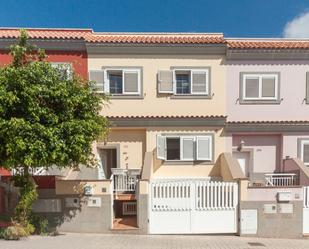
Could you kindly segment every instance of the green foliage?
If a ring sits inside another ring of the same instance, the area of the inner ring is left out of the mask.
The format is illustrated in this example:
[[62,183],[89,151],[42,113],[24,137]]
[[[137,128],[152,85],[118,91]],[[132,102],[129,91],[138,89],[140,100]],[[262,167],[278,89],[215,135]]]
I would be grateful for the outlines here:
[[24,169],[40,167],[48,168],[53,165],[60,167],[77,167],[81,164],[93,167],[96,163],[93,157],[91,143],[107,133],[108,121],[98,113],[106,99],[91,92],[88,82],[74,75],[69,79],[65,79],[58,69],[51,67],[50,63],[44,61],[45,56],[43,51],[34,52],[32,46],[28,45],[26,32],[22,31],[19,43],[11,47],[11,53],[14,59],[12,64],[0,69],[0,165],[10,169]]
[[48,219],[45,218],[39,215],[33,215],[31,219],[33,226],[34,224],[35,229],[35,233],[37,234],[44,235],[48,235],[50,232],[49,227],[49,223]]
[[38,195],[36,190],[36,186],[32,179],[29,176],[28,178],[23,176],[14,176],[15,185],[19,187],[20,189],[20,199],[16,207],[15,208],[14,220],[16,221],[24,227],[27,232],[27,233],[32,234],[35,230],[34,226],[30,223],[29,218],[31,216],[32,212],[32,206],[33,202],[37,199]]
[[4,238],[4,234],[6,229],[4,228],[0,228],[0,239],[3,239]]
[[27,237],[29,234],[23,226],[19,224],[16,223],[11,226],[7,227],[3,232],[2,235],[5,240],[18,240],[23,237]]

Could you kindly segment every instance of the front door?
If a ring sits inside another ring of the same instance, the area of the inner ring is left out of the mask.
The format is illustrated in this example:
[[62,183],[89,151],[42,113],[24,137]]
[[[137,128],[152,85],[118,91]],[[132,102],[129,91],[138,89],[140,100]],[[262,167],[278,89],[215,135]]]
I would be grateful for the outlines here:
[[248,177],[249,175],[249,164],[250,156],[250,152],[233,152],[233,155],[237,160],[244,174],[244,175]]

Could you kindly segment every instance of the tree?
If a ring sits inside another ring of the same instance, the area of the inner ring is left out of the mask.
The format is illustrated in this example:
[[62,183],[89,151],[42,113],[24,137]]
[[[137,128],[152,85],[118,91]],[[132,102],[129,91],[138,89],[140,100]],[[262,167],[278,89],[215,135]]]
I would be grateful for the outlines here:
[[[41,167],[48,168],[55,165],[60,168],[71,167],[78,167],[79,165],[96,166],[96,161],[92,151],[92,143],[97,139],[105,136],[108,130],[108,120],[98,114],[107,97],[99,96],[90,91],[90,86],[92,84],[74,74],[69,78],[64,77],[61,69],[54,68],[45,60],[46,56],[43,50],[37,50],[28,43],[28,37],[26,31],[22,30],[17,44],[11,46],[12,63],[0,69],[0,165],[8,169],[16,171],[15,184],[21,188],[21,200],[18,205],[24,202],[28,208],[17,206],[16,210],[18,214],[16,218],[20,220],[22,215],[26,220],[31,210],[31,204],[36,197],[31,182],[31,170]],[[29,203],[22,197],[27,195],[31,196]]]

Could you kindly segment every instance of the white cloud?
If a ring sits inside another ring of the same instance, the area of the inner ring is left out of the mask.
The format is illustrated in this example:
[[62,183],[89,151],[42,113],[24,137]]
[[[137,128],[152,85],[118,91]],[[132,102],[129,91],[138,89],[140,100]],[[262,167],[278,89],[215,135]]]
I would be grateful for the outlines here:
[[296,17],[292,20],[287,23],[284,28],[283,32],[283,36],[287,38],[309,38],[309,10],[305,12]]

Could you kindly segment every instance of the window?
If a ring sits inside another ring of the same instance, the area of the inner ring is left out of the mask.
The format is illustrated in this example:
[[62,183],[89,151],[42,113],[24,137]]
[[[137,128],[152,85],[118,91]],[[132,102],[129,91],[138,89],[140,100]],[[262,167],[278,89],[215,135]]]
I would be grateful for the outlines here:
[[102,92],[111,94],[112,96],[131,95],[141,95],[141,69],[116,69],[110,68],[112,69],[100,70],[91,70],[89,73],[89,79],[96,82],[96,86],[93,86],[93,89],[97,92]]
[[209,69],[205,68],[206,69],[183,69],[179,69],[171,70],[163,70],[159,71],[158,76],[158,93],[166,93],[173,94],[181,96],[182,95],[205,95],[209,96]]
[[309,139],[301,139],[300,141],[299,148],[300,146],[299,151],[300,149],[299,154],[300,158],[306,166],[309,166]]
[[266,100],[264,101],[269,101],[278,100],[279,96],[278,91],[279,93],[278,78],[278,74],[248,74],[244,73],[243,75],[242,73],[242,94],[242,100],[246,101],[255,100],[260,101]]
[[50,63],[52,67],[57,69],[59,72],[61,78],[65,80],[67,79],[71,79],[72,77],[72,67],[70,63],[60,62],[52,62]]
[[190,71],[175,71],[176,87],[176,93],[179,94],[188,94],[191,92],[190,85],[191,87]]
[[188,136],[157,136],[157,158],[168,161],[192,161],[196,160],[203,161],[212,161],[212,135],[192,136],[186,135]]

